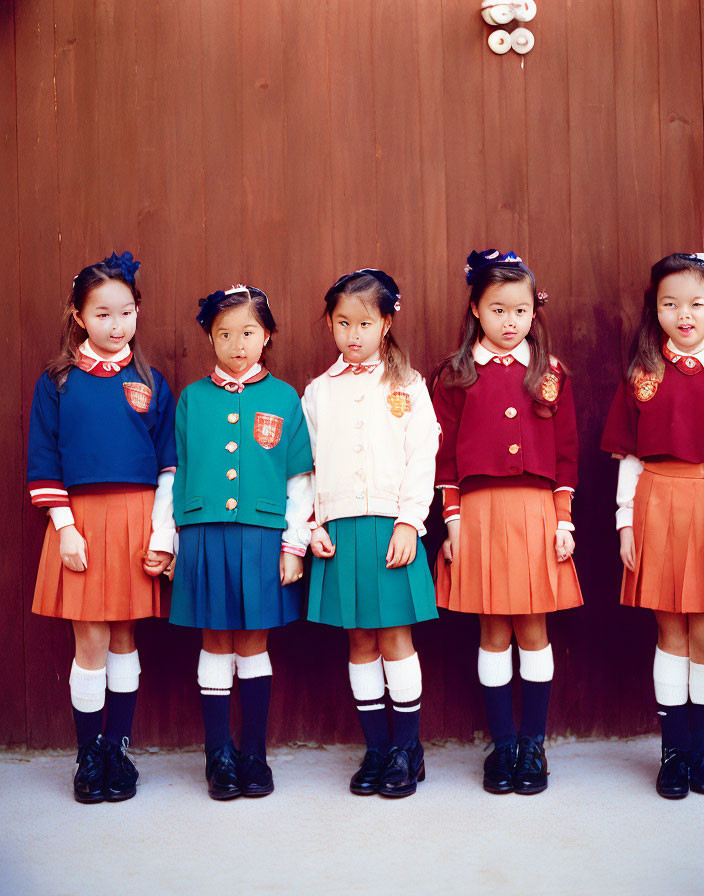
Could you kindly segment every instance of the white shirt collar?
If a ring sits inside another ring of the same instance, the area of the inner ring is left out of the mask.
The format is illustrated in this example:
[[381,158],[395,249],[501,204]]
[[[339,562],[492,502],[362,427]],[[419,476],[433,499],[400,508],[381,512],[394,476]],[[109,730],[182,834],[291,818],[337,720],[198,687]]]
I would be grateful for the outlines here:
[[[331,367],[327,371],[328,375],[333,376],[337,376],[343,373],[351,367],[356,367],[357,365],[344,359],[343,354],[340,354],[338,358]],[[370,367],[374,366],[373,372],[384,367],[379,358],[374,361],[368,361],[363,363],[363,366]]]
[[217,364],[215,367],[215,374],[227,383],[241,384],[246,382],[261,372],[262,368],[259,363],[255,363],[241,378],[236,378],[222,370]]
[[90,345],[87,338],[79,347],[79,351],[85,356],[90,358],[98,362],[120,362],[129,356],[132,350],[128,342],[120,351],[114,354],[110,354],[107,358],[97,354]]
[[688,353],[683,352],[676,348],[672,340],[668,338],[667,347],[672,353],[681,357],[692,357],[704,364],[704,343],[700,344],[694,352]]
[[473,356],[476,364],[483,365],[487,364],[495,357],[506,357],[506,355],[510,355],[525,367],[527,367],[530,361],[530,346],[524,338],[518,345],[509,352],[502,355],[492,352],[487,349],[478,341],[473,345]]

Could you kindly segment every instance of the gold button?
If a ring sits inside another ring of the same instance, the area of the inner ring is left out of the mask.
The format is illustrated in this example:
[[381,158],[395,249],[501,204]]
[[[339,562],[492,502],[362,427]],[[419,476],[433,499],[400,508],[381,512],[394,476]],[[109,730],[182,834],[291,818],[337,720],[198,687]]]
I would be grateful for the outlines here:
[[517,414],[517,410],[513,407],[510,407],[505,410],[505,416],[508,418],[515,418]]
[[233,453],[237,448],[238,447],[236,442],[230,441],[225,447],[225,448],[228,452]]
[[234,424],[238,422],[239,418],[239,414],[235,413],[232,413],[228,414],[227,419],[229,423]]
[[227,500],[226,505],[226,509],[230,510],[234,510],[237,506],[237,501],[233,498],[231,498]]
[[518,453],[520,449],[520,445],[513,443],[515,444],[511,444],[508,448],[509,454],[510,452],[513,456],[514,455]]
[[237,472],[235,469],[231,469],[227,471],[226,476],[229,480],[234,480],[237,476]]

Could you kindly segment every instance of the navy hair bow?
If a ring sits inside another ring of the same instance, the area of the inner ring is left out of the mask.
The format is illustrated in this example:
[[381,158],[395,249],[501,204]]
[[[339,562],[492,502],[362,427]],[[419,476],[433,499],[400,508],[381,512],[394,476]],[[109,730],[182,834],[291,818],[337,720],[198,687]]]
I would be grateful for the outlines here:
[[200,310],[196,318],[199,324],[208,332],[212,323],[218,312],[220,304],[226,297],[224,290],[218,290],[204,298],[199,299],[199,303]]
[[140,261],[134,260],[132,253],[128,251],[123,252],[119,257],[113,250],[112,256],[104,258],[101,263],[112,269],[119,268],[121,271],[126,282],[131,284],[135,282],[135,274],[141,265]]
[[512,251],[503,254],[496,250],[489,249],[479,252],[473,250],[468,257],[466,266],[464,268],[468,285],[472,285],[475,281],[477,272],[487,266],[506,267],[516,268],[529,274],[534,283],[534,276],[532,272],[523,262],[521,258]]

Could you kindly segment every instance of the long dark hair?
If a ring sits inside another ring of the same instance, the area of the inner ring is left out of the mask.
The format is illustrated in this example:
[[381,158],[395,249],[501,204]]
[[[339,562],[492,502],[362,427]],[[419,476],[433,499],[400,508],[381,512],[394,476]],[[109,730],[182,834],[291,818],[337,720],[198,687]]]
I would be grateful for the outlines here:
[[[122,269],[118,266],[113,267],[105,261],[83,268],[74,280],[71,291],[65,299],[61,322],[61,345],[59,353],[46,367],[46,371],[59,390],[63,387],[71,368],[77,366],[77,357],[78,347],[86,340],[86,332],[75,319],[74,311],[81,313],[90,294],[93,290],[109,280],[118,280],[126,285],[132,294],[136,308],[141,305],[141,294],[134,281],[128,281]],[[136,331],[130,343],[136,369],[141,381],[154,391],[154,383],[151,369],[138,344]]]
[[459,348],[441,362],[432,377],[432,389],[440,380],[444,385],[464,388],[468,388],[476,382],[478,375],[473,355],[473,346],[484,334],[478,318],[473,314],[472,305],[477,307],[486,290],[493,285],[518,282],[525,282],[531,290],[535,315],[526,338],[531,350],[530,359],[524,380],[524,386],[533,399],[541,405],[551,407],[541,396],[541,386],[550,364],[550,340],[544,313],[539,304],[535,283],[529,273],[523,270],[506,266],[487,265],[475,273],[474,281],[470,291],[469,300],[462,327],[462,335]]
[[[396,297],[373,275],[361,272],[344,278],[328,290],[325,296],[326,313],[331,317],[341,295],[356,296],[366,305],[367,301],[371,302],[382,317],[393,317],[395,313]],[[389,382],[392,388],[407,385],[415,378],[416,372],[411,366],[407,351],[398,344],[389,327],[380,344],[380,357],[384,364],[382,381]]]
[[632,344],[629,357],[630,361],[627,372],[627,378],[631,383],[642,374],[649,374],[661,377],[664,370],[664,362],[662,352],[664,333],[658,319],[657,310],[657,295],[659,284],[666,277],[674,273],[692,272],[704,282],[704,260],[682,253],[674,253],[663,258],[652,266],[649,287],[645,290],[643,307],[640,324]]

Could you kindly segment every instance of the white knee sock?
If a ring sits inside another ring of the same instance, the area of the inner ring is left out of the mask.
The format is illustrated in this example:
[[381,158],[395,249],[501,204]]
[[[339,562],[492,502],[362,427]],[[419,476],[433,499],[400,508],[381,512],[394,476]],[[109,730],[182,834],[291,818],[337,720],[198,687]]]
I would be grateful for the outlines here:
[[403,712],[415,712],[419,710],[422,690],[422,677],[418,654],[415,653],[408,657],[397,661],[382,660],[391,699],[396,710]]
[[520,661],[520,674],[521,678],[527,681],[538,682],[545,682],[553,680],[554,670],[554,662],[551,644],[548,644],[545,648],[531,651],[518,648]]
[[198,666],[197,679],[203,695],[229,695],[233,685],[234,654],[213,654],[201,649]]
[[664,706],[676,706],[686,704],[689,692],[689,685],[690,663],[689,658],[669,654],[656,647],[653,671],[655,694],[657,702]]
[[245,657],[234,653],[236,671],[239,679],[249,679],[273,675],[272,665],[268,651],[261,652],[263,653]]
[[138,650],[125,654],[115,654],[108,650],[106,667],[107,673],[107,685],[109,690],[116,693],[129,693],[137,690],[139,685],[139,677],[141,670],[139,661]]
[[72,706],[80,712],[88,713],[100,711],[105,703],[106,677],[106,668],[95,670],[87,670],[80,667],[74,658],[69,679]]
[[689,693],[692,704],[704,704],[704,664],[693,663],[690,659],[689,670]]
[[512,667],[512,648],[510,645],[504,652],[491,652],[480,647],[478,653],[478,674],[480,683],[485,686],[492,687],[498,687],[506,685],[511,681],[513,672]]
[[358,711],[368,711],[385,708],[384,699],[385,685],[382,659],[380,655],[375,661],[359,664],[349,663],[349,676],[352,692],[356,702]]

